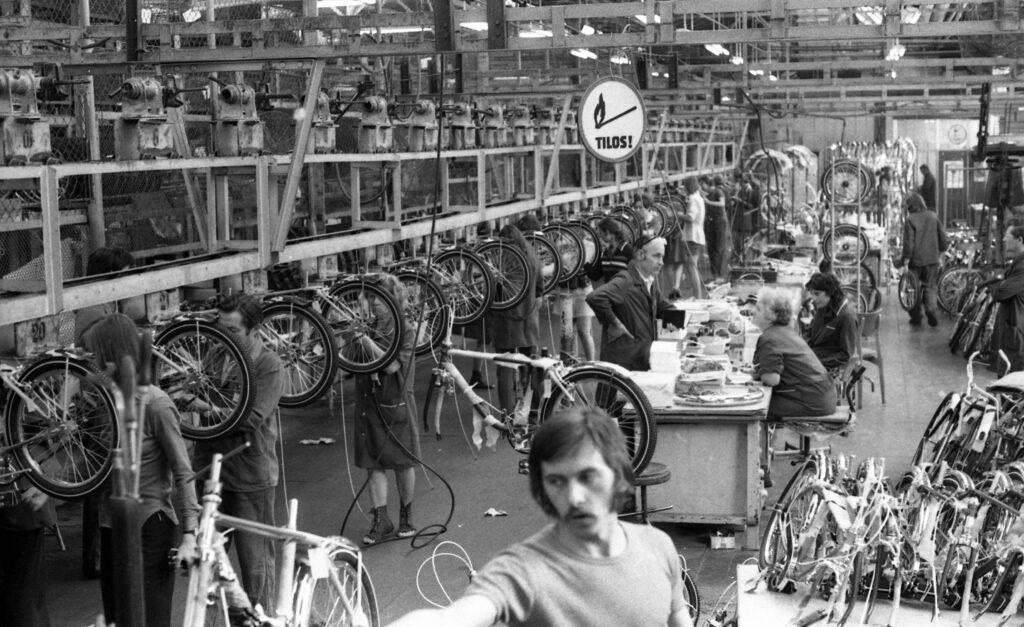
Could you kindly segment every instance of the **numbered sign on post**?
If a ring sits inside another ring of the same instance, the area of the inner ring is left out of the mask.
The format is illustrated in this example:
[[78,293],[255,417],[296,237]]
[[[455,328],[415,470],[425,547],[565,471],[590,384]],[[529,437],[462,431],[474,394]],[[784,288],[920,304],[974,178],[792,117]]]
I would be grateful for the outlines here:
[[58,329],[59,331],[57,316],[48,316],[14,324],[15,344],[15,349],[17,357],[29,357],[50,349],[60,347]]

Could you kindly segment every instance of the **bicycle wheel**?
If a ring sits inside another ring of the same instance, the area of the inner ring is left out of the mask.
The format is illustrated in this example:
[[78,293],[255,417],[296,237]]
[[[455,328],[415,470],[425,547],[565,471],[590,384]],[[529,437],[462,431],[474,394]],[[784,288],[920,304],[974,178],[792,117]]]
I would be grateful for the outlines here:
[[557,249],[542,233],[530,233],[525,235],[526,239],[532,245],[540,263],[542,281],[542,294],[546,294],[552,291],[561,279],[561,259]]
[[619,218],[629,224],[634,234],[638,237],[647,229],[647,222],[638,210],[626,205],[615,205],[609,211],[609,215]]
[[652,211],[651,228],[655,232],[658,237],[666,238],[677,225],[677,217],[670,204],[660,200],[656,200],[652,205],[651,210]]
[[901,274],[898,285],[898,293],[900,305],[905,311],[910,312],[918,307],[922,298],[922,293],[920,280],[916,272],[909,270]]
[[23,391],[35,404],[35,409],[29,408],[19,394],[10,394],[4,411],[7,442],[13,447],[12,456],[17,467],[28,471],[26,476],[32,484],[49,496],[62,499],[81,498],[101,485],[111,470],[114,449],[119,445],[119,432],[113,398],[105,386],[109,381],[86,361],[69,357],[48,356],[30,363],[22,370],[17,379]]
[[446,306],[444,296],[439,286],[426,273],[406,270],[394,274],[405,286],[407,298],[404,309],[405,315],[416,334],[415,352],[417,356],[429,353],[441,344],[445,337],[448,327],[449,311]]
[[558,251],[561,262],[561,269],[560,282],[567,281],[576,277],[582,272],[586,257],[583,241],[577,236],[575,231],[564,224],[550,224],[543,228],[544,235],[554,246]]
[[692,622],[695,626],[699,624],[699,618],[701,610],[701,600],[699,592],[693,578],[687,570],[684,558],[680,555],[679,557],[681,565],[681,575],[683,587],[683,596],[689,610],[689,614]]
[[567,221],[565,225],[579,237],[583,245],[585,257],[584,264],[587,265],[596,263],[599,257],[602,246],[598,233],[587,221],[580,219]]
[[848,266],[833,266],[832,270],[834,275],[838,278],[840,283],[855,286],[860,285],[861,289],[868,288],[876,288],[877,286],[875,275],[867,265],[862,263],[858,265]]
[[870,249],[870,242],[865,232],[855,225],[847,224],[838,224],[834,229],[826,228],[822,236],[820,245],[824,258],[832,261],[834,266],[855,266],[864,262]]
[[990,612],[1003,612],[1010,599],[1014,585],[1021,572],[1022,563],[1024,563],[1024,555],[1016,551],[999,560],[997,570],[997,580],[993,586],[993,592],[989,597],[979,614]]
[[826,497],[820,488],[808,486],[796,494],[785,510],[784,530],[789,536],[790,555],[786,556],[787,576],[799,580],[803,580],[814,572],[820,561],[832,556],[842,544],[841,531],[837,523],[828,511]]
[[495,281],[494,299],[490,307],[496,311],[505,311],[513,308],[526,298],[528,291],[535,288],[535,271],[522,251],[510,240],[486,240],[477,246],[474,251],[487,265]]
[[[217,438],[231,431],[242,418],[248,415],[254,400],[252,359],[240,346],[232,333],[219,324],[200,318],[177,320],[166,327],[155,337],[153,349],[156,385],[171,397],[179,411],[181,418],[181,432],[185,438],[196,441]],[[196,411],[194,401],[205,407],[203,411]]]
[[333,285],[328,292],[331,300],[326,316],[333,330],[338,349],[339,367],[344,371],[359,374],[370,374],[386,367],[395,359],[404,341],[405,325],[398,305],[389,292],[376,283],[375,279],[358,278]]
[[786,520],[784,513],[794,496],[815,479],[819,477],[819,470],[817,462],[812,458],[806,461],[791,477],[782,491],[776,504],[772,509],[765,531],[761,538],[758,556],[758,566],[760,570],[770,567],[778,574],[784,573],[788,565],[784,563],[789,551],[788,542],[789,538],[785,532],[784,524]]
[[941,272],[937,281],[937,300],[939,305],[947,314],[957,314],[957,304],[961,293],[970,285],[978,284],[983,278],[982,273],[963,266],[947,267]]
[[570,367],[561,377],[541,410],[542,421],[548,419],[554,412],[571,407],[585,407],[601,409],[618,422],[625,436],[635,475],[640,474],[651,460],[655,449],[657,436],[653,411],[646,396],[639,386],[630,378],[628,371],[612,364],[600,363],[586,363]]
[[323,316],[307,304],[291,299],[276,299],[265,304],[263,308],[264,322],[260,329],[260,335],[266,346],[278,354],[281,359],[285,374],[284,391],[279,403],[282,407],[293,408],[306,406],[316,401],[329,389],[337,372],[337,351],[332,330]]
[[437,278],[437,282],[454,310],[453,325],[464,326],[475,322],[484,316],[494,297],[495,290],[494,278],[483,261],[472,251],[458,248],[444,251],[435,256],[431,266]]
[[373,584],[363,561],[358,554],[348,548],[334,547],[329,552],[331,567],[328,577],[316,579],[313,574],[309,564],[301,564],[297,567],[293,609],[296,627],[346,627],[361,626],[378,627],[380,623],[379,611]]
[[943,447],[945,441],[957,424],[958,408],[961,398],[957,392],[949,392],[939,405],[931,418],[914,453],[911,464],[912,466],[935,463],[937,461],[936,456]]
[[826,200],[840,203],[861,205],[868,200],[874,188],[875,182],[873,172],[866,166],[854,160],[843,159],[835,161],[827,166],[821,177],[820,189]]

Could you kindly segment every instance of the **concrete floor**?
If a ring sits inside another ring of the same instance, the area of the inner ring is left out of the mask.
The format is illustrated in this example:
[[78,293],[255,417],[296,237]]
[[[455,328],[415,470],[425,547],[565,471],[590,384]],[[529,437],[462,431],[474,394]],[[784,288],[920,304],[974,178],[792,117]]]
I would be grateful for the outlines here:
[[[863,457],[885,457],[890,477],[897,476],[906,465],[927,420],[947,391],[965,386],[964,359],[951,355],[946,345],[951,321],[943,319],[938,328],[910,327],[893,291],[885,297],[881,331],[887,388],[887,404],[867,387],[856,430],[850,437],[833,439],[834,450]],[[526,478],[516,473],[520,456],[502,441],[495,450],[474,451],[459,426],[459,419],[469,426],[470,410],[463,400],[457,413],[449,398],[441,440],[432,433],[421,435],[424,460],[443,476],[454,492],[454,515],[441,539],[461,544],[477,568],[501,548],[536,531],[546,520],[529,496]],[[344,514],[365,476],[348,466],[345,443],[346,425],[351,425],[350,382],[331,410],[327,399],[302,410],[283,411],[284,471],[278,495],[278,521],[284,520],[285,496],[299,499],[299,528],[322,535],[337,534]],[[71,502],[58,508],[67,551],[60,552],[56,538],[50,538],[48,600],[55,627],[90,625],[101,607],[98,582],[83,580],[80,575],[80,508]],[[385,623],[411,610],[428,605],[417,591],[416,572],[438,543],[414,551],[407,540],[368,548],[365,553]],[[664,525],[688,563],[704,600],[705,617],[735,578],[735,565],[757,555],[749,550],[710,551],[707,527]],[[419,473],[413,520],[420,526],[444,522],[453,503],[443,481],[434,475]],[[467,570],[453,558],[438,558],[439,576],[449,594],[456,596],[467,584]],[[364,493],[345,530],[347,536],[359,539],[368,527],[368,498]],[[429,566],[420,579],[425,594],[437,603],[446,602]],[[792,470],[786,461],[773,467],[776,488],[770,491],[769,503],[773,502]],[[417,369],[417,399],[422,399],[430,367],[424,358]],[[322,437],[335,438],[334,445],[303,446],[299,440]],[[176,612],[180,616],[187,581],[181,579],[176,591]],[[484,517],[484,512],[491,507],[508,512],[508,517]],[[987,370],[978,369],[979,383],[992,379]],[[397,498],[392,491],[391,516],[397,517]],[[878,382],[877,370],[869,365],[868,376]]]

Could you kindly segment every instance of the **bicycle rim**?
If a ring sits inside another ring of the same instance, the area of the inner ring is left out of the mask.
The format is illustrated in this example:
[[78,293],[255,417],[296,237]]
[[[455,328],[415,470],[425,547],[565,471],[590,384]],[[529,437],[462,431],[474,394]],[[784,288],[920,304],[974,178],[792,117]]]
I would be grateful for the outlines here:
[[916,274],[909,271],[903,274],[900,278],[898,286],[898,293],[900,305],[905,311],[909,312],[913,310],[919,305],[921,298],[920,281]]
[[292,301],[268,303],[263,309],[264,321],[260,331],[261,338],[265,340],[265,345],[280,356],[285,374],[284,391],[279,403],[282,407],[291,408],[306,406],[316,401],[329,389],[337,370],[337,351],[330,327],[320,314],[304,304]]
[[404,309],[405,315],[416,334],[415,352],[417,356],[429,353],[442,342],[447,331],[449,313],[441,290],[431,278],[422,272],[404,271],[394,274],[405,285],[407,298]]
[[344,282],[331,288],[329,293],[334,305],[328,307],[326,317],[333,331],[338,350],[339,368],[345,371],[358,374],[367,374],[375,372],[389,365],[397,355],[403,342],[404,324],[398,305],[387,291],[374,283],[361,280],[353,280]]
[[[158,334],[154,341],[155,380],[158,387],[171,397],[180,413],[182,437],[193,440],[206,440],[219,437],[231,431],[250,410],[254,399],[251,358],[238,344],[231,332],[217,324],[200,320],[188,320],[173,323]],[[220,410],[201,412],[191,409],[194,398]]]
[[586,260],[586,253],[583,242],[576,232],[564,224],[553,224],[544,227],[543,232],[545,236],[554,246],[558,252],[561,262],[561,270],[560,281],[568,281],[579,275],[583,270],[583,266]]
[[561,378],[565,389],[556,386],[541,412],[544,421],[555,412],[572,407],[600,408],[618,422],[625,437],[635,474],[640,474],[651,460],[656,444],[656,432],[652,408],[644,392],[631,380],[608,365],[594,364],[583,364],[569,369]]
[[55,498],[70,499],[82,497],[99,487],[111,471],[114,450],[118,445],[119,433],[113,400],[105,386],[106,378],[83,362],[66,358],[48,357],[28,365],[18,379],[39,410],[31,412],[19,396],[10,394],[5,411],[6,434],[9,443],[16,447],[13,452],[16,464],[27,471],[28,480],[43,492]]
[[[315,580],[308,568],[302,565],[296,586],[295,615],[303,627],[347,627],[361,625],[377,627],[380,623],[377,601],[370,576],[361,560],[347,549],[335,548],[329,555],[332,565],[330,577]],[[351,608],[357,613],[354,617],[347,609]]]
[[482,243],[474,252],[487,263],[495,282],[495,295],[491,307],[498,312],[514,308],[527,296],[528,291],[534,287],[534,270],[521,250],[514,244],[506,240],[493,240]]
[[701,600],[699,592],[695,582],[693,578],[685,567],[685,562],[680,555],[681,569],[681,575],[683,587],[683,596],[689,610],[689,614],[693,625],[698,625],[701,609]]
[[561,278],[561,260],[557,250],[543,233],[531,233],[526,235],[527,240],[531,243],[539,261],[541,273],[542,293],[546,294],[553,290]]
[[431,267],[437,278],[437,282],[448,302],[452,305],[454,313],[453,324],[457,326],[464,326],[480,320],[484,316],[494,297],[494,279],[482,260],[476,254],[466,250],[457,249],[440,252],[434,259]]

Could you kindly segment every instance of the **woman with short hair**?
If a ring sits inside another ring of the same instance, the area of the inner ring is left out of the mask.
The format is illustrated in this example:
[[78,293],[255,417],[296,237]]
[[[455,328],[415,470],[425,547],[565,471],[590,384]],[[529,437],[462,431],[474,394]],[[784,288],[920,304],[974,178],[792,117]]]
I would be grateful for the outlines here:
[[821,362],[835,377],[844,370],[857,350],[858,320],[852,304],[848,300],[837,277],[829,273],[814,273],[805,286],[814,307],[814,316],[810,324],[802,335]]

